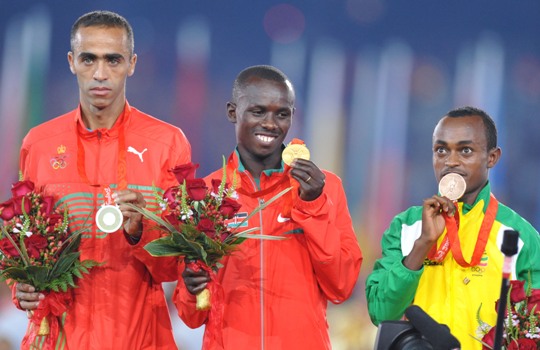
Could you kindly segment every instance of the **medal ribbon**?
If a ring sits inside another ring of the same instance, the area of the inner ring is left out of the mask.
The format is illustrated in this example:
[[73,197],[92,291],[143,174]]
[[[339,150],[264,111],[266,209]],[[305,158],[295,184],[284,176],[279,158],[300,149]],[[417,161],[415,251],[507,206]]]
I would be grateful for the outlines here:
[[297,138],[293,138],[290,142],[289,144],[298,144],[303,145],[306,143],[302,140]]
[[[125,139],[124,129],[123,125],[119,128],[118,135],[118,159],[117,172],[118,190],[125,189],[127,188],[127,178],[126,174],[127,170],[126,155],[127,153],[125,145],[126,144]],[[87,175],[85,163],[85,152],[81,137],[77,130],[77,142],[78,146],[77,153],[77,168],[80,178],[91,186],[99,186],[99,184],[92,184],[89,179]],[[123,118],[125,117],[127,106],[121,115],[118,119],[124,122]]]
[[470,267],[478,265],[485,249],[496,215],[498,207],[498,200],[490,193],[490,200],[481,225],[478,237],[470,262],[467,262],[464,258],[462,252],[458,233],[459,229],[459,211],[457,211],[453,217],[449,217],[446,213],[443,213],[446,223],[447,233],[444,238],[439,249],[436,249],[435,244],[428,255],[429,260],[434,260],[439,262],[443,260],[447,254],[449,250],[451,250],[454,258],[459,265],[463,267]]
[[112,193],[112,189],[111,191],[110,187],[105,187],[104,190],[105,194],[104,195],[104,204],[108,205],[112,205],[113,204]]
[[279,187],[279,186],[288,181],[288,176],[284,176],[288,173],[288,168],[284,173],[284,175],[281,179],[271,186],[263,190],[252,192],[246,190],[241,187],[236,189],[237,192],[243,195],[247,196],[251,198],[257,198],[262,197],[270,193],[271,193]]

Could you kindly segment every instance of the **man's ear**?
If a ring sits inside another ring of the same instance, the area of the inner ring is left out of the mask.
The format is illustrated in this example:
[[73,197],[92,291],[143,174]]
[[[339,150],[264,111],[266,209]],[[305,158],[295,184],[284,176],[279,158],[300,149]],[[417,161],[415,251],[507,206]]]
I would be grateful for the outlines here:
[[227,115],[228,120],[233,124],[237,122],[236,108],[236,104],[232,102],[228,101],[226,105]]
[[128,75],[129,77],[133,75],[134,74],[137,61],[137,55],[135,54],[134,53],[130,59],[130,66],[128,71]]
[[498,162],[502,154],[502,151],[500,147],[495,147],[489,151],[488,158],[488,168],[493,168]]
[[75,72],[74,64],[74,61],[73,52],[69,51],[67,54],[68,63],[69,63],[70,70],[73,74],[77,74]]

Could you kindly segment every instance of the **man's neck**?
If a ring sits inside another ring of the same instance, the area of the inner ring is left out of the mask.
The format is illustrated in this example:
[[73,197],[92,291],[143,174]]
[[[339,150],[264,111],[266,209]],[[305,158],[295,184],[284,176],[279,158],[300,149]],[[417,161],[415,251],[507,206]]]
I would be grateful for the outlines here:
[[242,163],[246,169],[254,178],[259,179],[263,171],[271,169],[279,169],[281,165],[281,158],[277,159],[271,157],[264,159],[251,159],[251,157],[243,157],[240,155]]
[[82,119],[87,129],[91,130],[102,129],[108,129],[112,128],[118,118],[121,114],[125,107],[125,103],[120,106],[110,106],[106,108],[102,109],[97,108],[93,106],[85,106],[81,103],[81,109]]

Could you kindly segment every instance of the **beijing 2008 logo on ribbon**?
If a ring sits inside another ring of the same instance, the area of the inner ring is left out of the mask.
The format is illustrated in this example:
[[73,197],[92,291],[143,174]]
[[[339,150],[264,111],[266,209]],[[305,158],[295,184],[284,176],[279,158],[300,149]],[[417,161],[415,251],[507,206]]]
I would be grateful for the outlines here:
[[110,188],[105,188],[104,203],[98,211],[95,218],[97,226],[100,230],[106,233],[111,233],[116,231],[122,226],[123,218],[121,211],[117,205],[113,203],[112,194]]

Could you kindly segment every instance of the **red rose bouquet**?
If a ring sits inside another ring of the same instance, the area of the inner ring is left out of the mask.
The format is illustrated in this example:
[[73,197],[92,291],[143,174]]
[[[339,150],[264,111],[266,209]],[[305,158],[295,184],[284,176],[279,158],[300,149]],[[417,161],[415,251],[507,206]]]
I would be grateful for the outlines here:
[[[507,302],[507,308],[504,323],[503,339],[502,344],[506,350],[515,350],[519,349],[524,350],[535,350],[540,347],[540,289],[531,289],[529,282],[527,290],[524,287],[524,281],[512,280],[510,284]],[[483,344],[483,350],[489,349],[493,348],[496,327],[490,325],[484,322],[478,317],[479,322],[478,333]],[[495,307],[498,308],[498,301]]]
[[[212,180],[212,188],[208,188],[203,178],[195,178],[196,169],[200,165],[191,163],[177,166],[169,171],[174,173],[180,185],[171,187],[164,192],[163,197],[157,195],[157,199],[162,209],[162,213],[160,217],[145,209],[133,208],[140,211],[144,216],[157,223],[165,233],[162,237],[147,244],[144,248],[153,256],[181,256],[192,269],[203,269],[209,272],[214,282],[215,272],[222,266],[220,261],[223,257],[232,253],[238,245],[248,238],[279,240],[284,238],[280,237],[250,234],[259,228],[254,228],[238,232],[239,227],[251,217],[291,189],[290,188],[283,191],[256,209],[238,224],[228,225],[227,221],[235,216],[241,206],[237,201],[238,196],[235,190],[236,186],[236,178],[234,174],[231,184],[227,183],[225,167],[226,163],[224,158],[223,163],[223,178],[219,180]],[[197,310],[206,310],[211,307],[209,290],[205,289],[197,297]],[[209,283],[211,289],[213,283]]]
[[76,278],[80,278],[98,263],[90,260],[80,261],[78,249],[81,231],[70,233],[68,227],[68,216],[67,209],[55,209],[53,197],[43,195],[35,191],[34,184],[29,181],[20,181],[11,186],[12,198],[0,204],[1,231],[0,240],[0,280],[7,280],[10,285],[16,282],[29,284],[46,296],[31,314],[32,329],[22,341],[26,344],[32,344],[37,335],[46,336],[44,349],[48,348],[57,337],[59,330],[59,318],[69,307],[72,301],[71,288],[76,288]]

